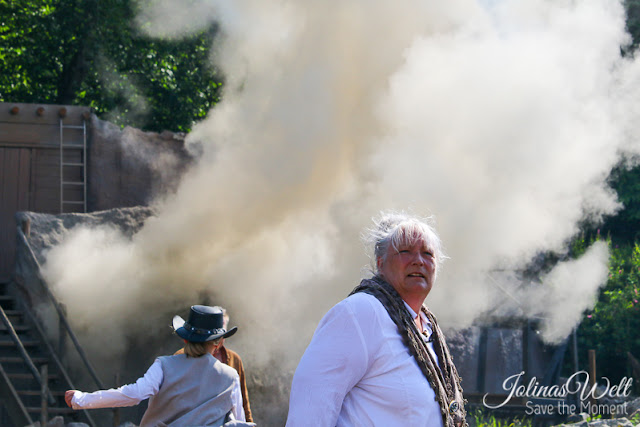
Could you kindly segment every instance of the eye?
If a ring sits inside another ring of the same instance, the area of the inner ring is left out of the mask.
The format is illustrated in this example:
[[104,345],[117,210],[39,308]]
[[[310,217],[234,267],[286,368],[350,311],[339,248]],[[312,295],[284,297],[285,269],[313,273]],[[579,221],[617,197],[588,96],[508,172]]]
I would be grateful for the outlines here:
[[428,256],[432,258],[434,257],[433,253],[428,251],[424,251],[423,254],[423,255]]
[[409,250],[407,249],[401,249],[397,252],[400,253],[409,253]]

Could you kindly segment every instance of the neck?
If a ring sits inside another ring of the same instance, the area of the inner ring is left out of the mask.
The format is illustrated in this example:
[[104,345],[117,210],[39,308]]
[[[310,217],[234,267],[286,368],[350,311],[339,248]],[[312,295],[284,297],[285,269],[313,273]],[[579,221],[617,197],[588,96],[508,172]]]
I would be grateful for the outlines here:
[[424,301],[425,300],[419,297],[409,298],[407,298],[403,297],[403,299],[412,309],[418,316],[418,320],[420,318],[420,314],[422,305]]

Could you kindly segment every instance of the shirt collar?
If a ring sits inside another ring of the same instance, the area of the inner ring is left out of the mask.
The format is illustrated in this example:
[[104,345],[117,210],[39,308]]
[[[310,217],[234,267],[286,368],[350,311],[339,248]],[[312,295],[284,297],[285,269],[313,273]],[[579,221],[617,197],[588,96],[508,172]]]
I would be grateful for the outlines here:
[[[427,317],[424,312],[420,311],[420,313],[423,329],[424,330],[420,332],[428,331],[430,335],[431,333],[431,325],[429,320]],[[404,304],[407,309],[414,320],[418,317],[418,315],[404,300],[403,302]]]

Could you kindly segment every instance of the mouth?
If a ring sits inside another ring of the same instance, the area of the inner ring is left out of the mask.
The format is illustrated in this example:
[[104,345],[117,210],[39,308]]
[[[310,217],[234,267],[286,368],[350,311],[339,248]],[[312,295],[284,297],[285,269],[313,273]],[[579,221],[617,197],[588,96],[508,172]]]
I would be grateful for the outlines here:
[[406,276],[411,277],[417,277],[425,279],[425,275],[421,273],[411,273]]

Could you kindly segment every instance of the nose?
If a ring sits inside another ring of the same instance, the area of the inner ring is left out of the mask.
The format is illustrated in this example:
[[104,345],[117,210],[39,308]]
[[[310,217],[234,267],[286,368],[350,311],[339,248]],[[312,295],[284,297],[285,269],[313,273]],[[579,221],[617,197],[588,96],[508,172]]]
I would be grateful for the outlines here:
[[425,261],[422,254],[421,253],[417,253],[415,257],[414,255],[413,263],[416,265],[424,265],[425,263]]

